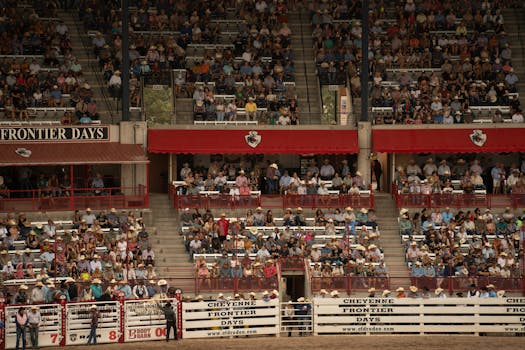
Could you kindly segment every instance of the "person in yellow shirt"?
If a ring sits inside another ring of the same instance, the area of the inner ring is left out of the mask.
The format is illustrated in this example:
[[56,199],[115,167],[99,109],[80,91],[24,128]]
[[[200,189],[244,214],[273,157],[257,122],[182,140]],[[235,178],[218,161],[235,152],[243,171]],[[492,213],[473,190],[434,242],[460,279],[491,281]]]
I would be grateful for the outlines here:
[[257,116],[257,106],[253,98],[254,97],[250,97],[248,101],[245,105],[245,109],[247,117],[247,120],[256,120]]

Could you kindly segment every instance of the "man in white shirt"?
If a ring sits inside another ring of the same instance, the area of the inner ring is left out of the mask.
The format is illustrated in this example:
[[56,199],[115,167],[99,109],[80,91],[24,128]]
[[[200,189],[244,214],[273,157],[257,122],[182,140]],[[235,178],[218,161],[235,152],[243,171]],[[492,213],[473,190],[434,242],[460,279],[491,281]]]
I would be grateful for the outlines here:
[[522,123],[524,122],[524,118],[521,109],[517,109],[513,115],[512,116],[512,122],[515,123]]
[[94,271],[98,268],[101,272],[102,268],[102,265],[100,259],[99,261],[99,257],[96,253],[93,257],[93,259],[90,263],[90,270],[92,271]]
[[59,35],[63,36],[67,34],[68,32],[68,28],[66,24],[62,21],[60,21],[56,26],[56,31]]
[[333,177],[335,173],[335,169],[334,168],[330,163],[328,159],[324,159],[323,165],[321,166],[320,171],[320,175],[322,180],[331,180]]
[[94,225],[93,224],[96,219],[96,216],[92,213],[90,208],[88,208],[87,207],[86,212],[82,217],[83,221],[84,219],[86,223],[88,226]]

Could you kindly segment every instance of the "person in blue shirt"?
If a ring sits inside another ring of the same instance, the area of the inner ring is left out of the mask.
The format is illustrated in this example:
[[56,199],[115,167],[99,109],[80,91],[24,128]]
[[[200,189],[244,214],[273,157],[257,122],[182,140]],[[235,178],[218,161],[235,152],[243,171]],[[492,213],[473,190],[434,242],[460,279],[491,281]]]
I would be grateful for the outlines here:
[[449,224],[451,220],[452,220],[454,216],[451,212],[449,207],[446,207],[444,211],[441,214],[443,223],[448,224]]
[[49,303],[53,303],[55,301],[55,297],[56,291],[54,283],[50,282],[47,285],[47,290],[45,294],[45,302],[49,304]]
[[100,299],[103,293],[102,287],[101,284],[101,280],[97,278],[93,279],[91,286],[90,284],[90,289],[92,293],[94,299],[96,300]]
[[131,287],[129,286],[125,280],[121,280],[119,283],[118,290],[122,292],[123,293],[125,298],[128,299],[132,297],[133,295]]

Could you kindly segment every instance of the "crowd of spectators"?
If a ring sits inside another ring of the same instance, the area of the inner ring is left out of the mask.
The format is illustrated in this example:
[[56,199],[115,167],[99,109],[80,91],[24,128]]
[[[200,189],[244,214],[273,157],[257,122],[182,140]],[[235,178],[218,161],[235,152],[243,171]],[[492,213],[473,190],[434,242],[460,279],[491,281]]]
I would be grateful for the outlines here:
[[360,172],[351,170],[346,159],[337,164],[332,165],[329,159],[324,159],[318,168],[316,160],[310,160],[309,165],[305,172],[304,176],[299,176],[297,171],[280,168],[278,164],[270,161],[265,162],[247,161],[243,160],[239,162],[213,161],[208,168],[197,164],[193,171],[189,163],[184,163],[179,173],[180,178],[183,183],[178,185],[180,194],[198,194],[202,191],[216,191],[234,196],[240,196],[249,195],[251,191],[261,191],[268,194],[312,194],[327,195],[335,192],[359,195],[361,191],[368,189],[366,181]]
[[[521,113],[517,90],[518,77],[514,72],[509,37],[505,31],[501,3],[495,1],[473,2],[436,2],[432,4],[415,3],[408,0],[398,14],[395,22],[387,23],[376,21],[371,29],[373,86],[370,92],[372,107],[391,107],[391,111],[379,113],[374,120],[378,124],[446,124],[469,123],[478,118],[471,106],[503,106],[494,121],[503,122],[502,111],[510,108],[510,117]],[[400,68],[399,74],[393,73],[392,68]],[[517,122],[523,122],[523,118],[511,118]]]
[[399,166],[394,176],[394,181],[397,187],[398,192],[404,194],[450,194],[457,189],[466,194],[471,194],[481,190],[485,193],[502,194],[510,193],[517,194],[525,193],[525,162],[522,161],[520,167],[516,162],[507,167],[503,162],[497,162],[491,167],[475,158],[468,161],[462,158],[454,159],[444,159],[434,162],[434,158],[429,158],[421,165],[411,158],[406,166]]
[[[235,6],[226,0],[212,3],[200,1],[180,1],[174,7],[163,1],[155,1],[152,7],[148,2],[139,2],[130,12],[130,29],[131,93],[136,95],[131,104],[139,105],[140,101],[139,84],[141,76],[162,76],[166,70],[178,69],[174,81],[174,91],[176,96],[196,97],[205,85],[211,92],[206,98],[193,98],[194,113],[197,119],[214,120],[235,120],[237,113],[229,113],[226,108],[231,100],[236,108],[245,108],[252,98],[259,109],[266,109],[267,116],[256,112],[245,115],[275,125],[281,115],[286,115],[292,122],[297,119],[297,99],[293,90],[293,84],[285,84],[294,81],[294,56],[291,46],[292,31],[288,26],[288,4],[283,1],[275,2],[259,1],[243,2]],[[120,11],[117,7],[101,6],[96,1],[81,3],[79,14],[87,29],[97,31],[93,39],[93,47],[108,86],[113,96],[118,97],[120,93],[120,74],[121,58]],[[215,102],[214,95],[228,96],[219,98]],[[235,8],[235,12],[227,11],[230,7]]]
[[[388,272],[384,264],[380,241],[380,235],[374,210],[363,208],[355,213],[353,208],[348,207],[344,211],[328,209],[325,213],[319,208],[313,217],[306,215],[302,208],[286,209],[282,218],[275,218],[271,210],[264,211],[260,206],[254,210],[247,210],[245,217],[228,217],[223,212],[218,220],[209,210],[202,214],[197,210],[185,209],[181,215],[180,220],[187,250],[191,261],[195,261],[195,273],[201,284],[207,284],[224,279],[236,278],[250,285],[250,281],[261,282],[276,275],[275,262],[280,260],[284,265],[294,261],[303,267],[303,258],[311,263],[311,273],[315,285],[337,286],[331,278],[344,276],[379,277],[386,277]],[[212,261],[207,260],[205,256],[211,256]]]
[[[346,84],[349,71],[356,70],[360,63],[362,38],[361,27],[361,23],[358,19],[361,12],[361,1],[322,1],[320,2],[312,2],[309,9],[311,14],[312,32],[312,39],[316,65],[319,78],[321,84],[330,85],[342,85]],[[384,11],[373,11],[376,6],[376,2],[372,1],[370,5],[372,10],[372,18],[376,16],[380,17],[385,15]],[[381,1],[377,3],[378,8],[384,8],[384,4]],[[353,22],[353,26],[349,25]]]
[[96,103],[92,98],[93,94],[90,87],[82,73],[82,67],[72,51],[72,45],[68,27],[64,22],[56,17],[57,4],[51,1],[36,2],[34,7],[21,7],[14,3],[2,8],[0,14],[0,35],[3,39],[0,43],[0,106],[6,118],[13,120],[28,121],[30,117],[30,108],[53,107],[71,107],[70,111],[61,112],[60,117],[63,124],[82,123],[87,123],[98,118]]
[[[444,278],[449,276],[462,277],[462,283],[467,286],[474,282],[476,277],[494,278],[494,282],[502,278],[518,278],[522,276],[520,264],[520,257],[523,252],[519,242],[523,242],[525,230],[522,224],[524,216],[515,215],[511,209],[507,208],[501,213],[495,214],[489,208],[483,211],[478,208],[472,211],[461,211],[454,212],[446,208],[410,213],[408,209],[400,210],[399,223],[400,233],[405,236],[406,256],[411,268],[411,277],[420,277],[437,278],[437,287],[441,287]],[[517,280],[515,284],[511,287],[516,287]]]
[[[149,235],[141,217],[136,217],[132,212],[112,210],[95,213],[88,207],[84,212],[76,211],[72,219],[55,223],[51,218],[45,222],[31,223],[24,213],[9,214],[0,221],[0,274],[3,284],[2,292],[8,303],[20,304],[29,303],[49,303],[59,301],[61,296],[65,296],[68,301],[83,300],[106,300],[122,296],[126,298],[144,298],[159,293],[166,293],[168,289],[166,280],[158,280],[155,268],[155,254],[149,243]],[[8,285],[18,286],[18,292],[14,295]],[[27,292],[29,284],[34,284],[32,291]]]
[[[501,113],[509,113],[514,122],[522,122],[520,105],[517,93],[518,76],[514,72],[510,39],[504,28],[503,8],[512,5],[508,2],[494,1],[449,2],[443,1],[426,2],[408,0],[386,4],[382,1],[371,1],[369,23],[370,97],[372,107],[384,107],[373,109],[376,124],[448,124],[472,122],[477,117],[471,106],[501,106],[500,114],[494,118],[494,122],[504,122]],[[362,34],[360,1],[336,2],[315,2],[311,7],[315,59],[321,84],[345,84],[348,76],[353,97],[361,94],[360,75]]]

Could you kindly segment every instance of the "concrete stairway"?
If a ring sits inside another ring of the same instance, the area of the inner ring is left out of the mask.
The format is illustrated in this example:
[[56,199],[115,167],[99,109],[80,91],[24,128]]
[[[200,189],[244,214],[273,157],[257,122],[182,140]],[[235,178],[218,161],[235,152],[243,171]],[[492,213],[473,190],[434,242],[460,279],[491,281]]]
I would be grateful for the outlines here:
[[117,114],[117,105],[109,96],[105,85],[103,79],[101,71],[98,67],[98,63],[92,52],[91,46],[84,46],[84,42],[90,44],[92,39],[88,37],[87,32],[83,29],[83,25],[78,21],[77,11],[73,10],[67,11],[59,10],[58,15],[65,23],[68,27],[71,39],[73,49],[73,53],[79,60],[82,67],[82,71],[86,81],[91,87],[94,94],[94,98],[97,103],[97,107],[102,123],[113,123],[119,120],[113,120]]
[[525,28],[525,24],[522,22],[525,15],[525,9],[505,9],[503,11],[505,30],[509,37],[510,47],[512,51],[512,65],[519,79],[517,86],[520,94],[520,102],[523,107],[525,104],[525,69],[524,65],[525,59],[525,37],[522,33]]
[[300,115],[300,124],[321,124],[321,111],[320,90],[314,60],[313,46],[311,36],[312,30],[307,10],[303,9],[299,11],[291,12],[289,16],[289,26],[292,31],[292,46],[295,57],[294,66],[295,64],[295,91],[297,96]]
[[173,209],[167,194],[150,194],[150,209],[152,210],[154,226],[156,227],[156,233],[151,237],[152,247],[156,255],[156,269],[158,277],[167,279],[171,286],[182,289],[186,293],[193,293],[195,288],[194,283],[194,269],[193,264],[189,262],[189,255],[185,250],[182,237],[179,234],[179,215],[177,210]]
[[406,288],[410,285],[409,272],[405,258],[404,248],[400,242],[399,228],[397,220],[398,213],[394,201],[388,193],[377,193],[375,196],[375,209],[377,213],[379,226],[381,234],[381,243],[385,258],[385,264],[389,272],[391,279],[390,289],[394,290],[400,286]]

